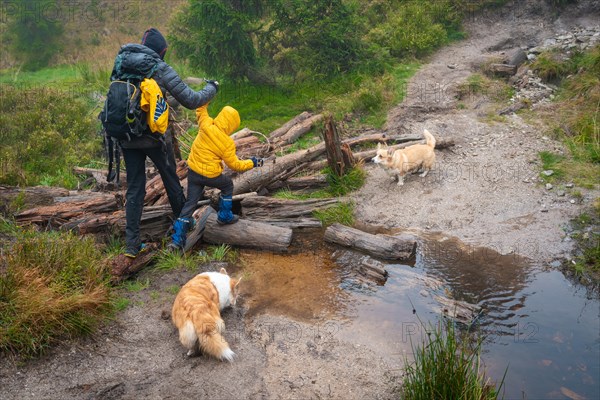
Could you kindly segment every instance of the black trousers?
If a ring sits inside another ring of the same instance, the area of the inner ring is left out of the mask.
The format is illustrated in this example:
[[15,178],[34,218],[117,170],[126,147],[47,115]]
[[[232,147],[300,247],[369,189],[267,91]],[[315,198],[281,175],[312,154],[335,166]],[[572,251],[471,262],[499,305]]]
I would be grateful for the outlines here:
[[125,210],[126,216],[126,227],[125,234],[127,250],[137,254],[141,244],[140,231],[140,225],[144,202],[146,181],[145,168],[146,157],[150,158],[158,170],[163,182],[173,213],[174,218],[178,217],[186,200],[176,170],[176,164],[172,150],[168,145],[148,148],[122,148],[123,156],[126,166],[127,186]]
[[197,207],[197,203],[202,197],[205,186],[216,188],[220,190],[222,196],[232,196],[234,187],[232,179],[229,176],[222,174],[214,178],[209,178],[199,174],[190,169],[188,170],[188,187],[187,200],[184,205],[180,215],[181,218],[190,218]]

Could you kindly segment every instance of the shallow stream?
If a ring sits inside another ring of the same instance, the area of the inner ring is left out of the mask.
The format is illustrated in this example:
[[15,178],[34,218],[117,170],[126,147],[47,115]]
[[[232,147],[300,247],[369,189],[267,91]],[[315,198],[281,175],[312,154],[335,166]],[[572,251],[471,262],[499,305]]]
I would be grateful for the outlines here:
[[353,268],[369,258],[364,255],[324,244],[318,232],[296,240],[293,253],[284,255],[245,250],[242,254],[244,280],[243,295],[250,317],[260,313],[278,314],[317,324],[330,339],[347,341],[372,349],[400,373],[406,360],[412,357],[411,343],[419,344],[427,327],[438,323],[441,315],[451,316],[463,330],[467,329],[484,337],[482,357],[488,376],[499,382],[508,366],[503,394],[508,399],[600,399],[600,301],[583,287],[575,286],[559,271],[530,263],[527,259],[516,255],[501,255],[492,249],[468,246],[456,239],[438,235],[419,238],[416,258],[409,264],[383,264],[390,275],[383,286],[362,278]]

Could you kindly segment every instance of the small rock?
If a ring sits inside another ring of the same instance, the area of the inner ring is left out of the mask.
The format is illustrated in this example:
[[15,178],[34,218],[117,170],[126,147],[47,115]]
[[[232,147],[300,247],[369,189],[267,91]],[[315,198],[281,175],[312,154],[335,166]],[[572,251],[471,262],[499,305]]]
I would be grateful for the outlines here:
[[572,183],[568,183],[564,186],[567,188],[573,188],[574,186],[574,184]]
[[547,213],[548,211],[548,207],[547,209],[546,205],[542,205],[542,207],[540,211],[543,213]]
[[558,190],[557,192],[557,196],[560,197],[564,197],[566,194],[567,193],[563,190]]
[[446,66],[450,69],[456,69],[457,65],[455,64],[449,64]]
[[535,54],[531,53],[527,55],[527,59],[530,61],[533,61],[537,59],[537,56]]
[[556,268],[560,268],[562,264],[561,261],[557,260],[555,260],[550,263],[550,265],[551,267]]
[[553,185],[549,183],[547,183],[545,187],[546,187],[547,190],[551,190],[553,189]]
[[554,172],[553,170],[546,170],[541,173],[544,174],[546,176],[551,176],[555,173]]
[[575,204],[577,202],[573,199],[571,199],[570,202],[571,204]]

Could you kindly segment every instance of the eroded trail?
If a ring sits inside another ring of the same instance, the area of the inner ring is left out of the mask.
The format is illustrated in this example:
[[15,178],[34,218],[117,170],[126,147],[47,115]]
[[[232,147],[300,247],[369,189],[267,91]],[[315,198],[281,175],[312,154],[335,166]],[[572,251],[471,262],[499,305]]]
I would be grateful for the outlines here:
[[471,244],[491,247],[504,254],[514,252],[540,262],[548,262],[555,258],[567,255],[572,243],[564,240],[563,228],[571,218],[581,213],[582,205],[594,197],[592,193],[581,200],[555,190],[547,190],[538,178],[541,169],[539,151],[566,152],[561,144],[545,136],[547,128],[542,121],[526,121],[518,115],[511,114],[499,119],[496,110],[490,111],[491,93],[486,96],[470,94],[464,99],[457,99],[457,90],[473,73],[480,73],[480,66],[493,57],[501,57],[520,47],[534,47],[574,26],[597,27],[600,23],[600,16],[591,14],[578,18],[566,14],[551,22],[520,8],[509,13],[511,18],[487,19],[484,15],[470,25],[469,38],[438,51],[417,73],[410,82],[405,101],[389,113],[386,131],[420,133],[426,128],[439,138],[452,137],[458,145],[450,150],[437,152],[437,168],[425,178],[414,175],[406,179],[404,187],[398,187],[375,165],[368,166],[369,176],[367,183],[355,196],[359,218],[366,222],[392,227],[446,233]]

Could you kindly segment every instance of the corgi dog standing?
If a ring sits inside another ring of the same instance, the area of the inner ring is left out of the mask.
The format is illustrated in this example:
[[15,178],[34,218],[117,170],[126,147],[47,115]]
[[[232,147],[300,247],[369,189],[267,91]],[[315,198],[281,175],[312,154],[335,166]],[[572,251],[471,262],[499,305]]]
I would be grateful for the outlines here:
[[222,336],[225,326],[220,311],[229,306],[236,305],[237,289],[240,281],[229,277],[225,269],[221,268],[220,272],[206,272],[199,274],[186,283],[176,296],[172,310],[172,321],[179,331],[179,339],[183,346],[188,349],[187,356],[193,356],[200,350],[221,360],[232,361],[235,354]]
[[404,184],[404,175],[422,170],[421,177],[425,177],[435,162],[435,156],[434,149],[436,144],[436,140],[432,134],[425,128],[424,135],[427,144],[419,144],[396,150],[390,149],[385,145],[378,144],[376,155],[372,161],[380,165],[391,175],[393,179],[397,179],[399,186]]

